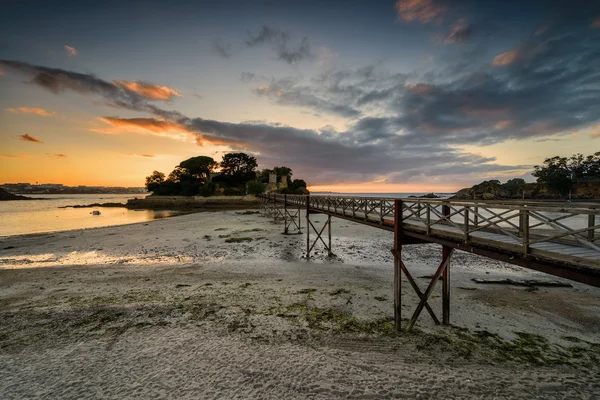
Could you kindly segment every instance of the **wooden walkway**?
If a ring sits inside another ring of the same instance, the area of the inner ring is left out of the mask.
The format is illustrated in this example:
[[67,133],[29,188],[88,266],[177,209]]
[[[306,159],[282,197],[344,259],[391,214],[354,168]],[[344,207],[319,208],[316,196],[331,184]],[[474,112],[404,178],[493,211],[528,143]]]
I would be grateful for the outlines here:
[[[600,283],[600,203],[573,203],[510,201],[464,201],[410,198],[406,199],[336,196],[320,196],[266,194],[261,196],[263,208],[274,217],[285,220],[285,232],[294,227],[300,232],[300,209],[305,211],[307,230],[307,259],[318,241],[331,253],[331,218],[336,217],[394,232],[395,282],[395,304],[396,326],[400,330],[400,308],[401,274],[405,275],[421,300],[409,324],[410,329],[424,307],[435,321],[440,322],[426,302],[439,278],[443,276],[443,323],[449,324],[449,263],[453,250],[461,250],[598,287]],[[443,251],[442,261],[425,292],[421,292],[401,258],[402,245],[436,243],[442,245]],[[327,221],[319,231],[311,221],[310,214],[320,213],[328,215]],[[324,230],[328,227],[328,243],[324,238]],[[310,235],[311,230],[317,237],[311,242]]]

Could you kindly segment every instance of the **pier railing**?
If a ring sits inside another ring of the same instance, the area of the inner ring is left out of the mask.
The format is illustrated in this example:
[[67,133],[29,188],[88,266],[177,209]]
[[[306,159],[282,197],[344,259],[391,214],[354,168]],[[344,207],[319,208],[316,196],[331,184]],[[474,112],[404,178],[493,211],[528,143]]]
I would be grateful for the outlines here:
[[282,203],[361,222],[379,226],[392,231],[394,227],[395,201],[399,200],[401,211],[401,229],[433,237],[440,237],[462,242],[503,249],[522,254],[557,255],[560,260],[589,260],[592,265],[600,265],[600,204],[588,203],[545,202],[501,200],[478,200],[468,201],[412,198],[404,199],[370,197],[264,194],[263,199],[277,203]]

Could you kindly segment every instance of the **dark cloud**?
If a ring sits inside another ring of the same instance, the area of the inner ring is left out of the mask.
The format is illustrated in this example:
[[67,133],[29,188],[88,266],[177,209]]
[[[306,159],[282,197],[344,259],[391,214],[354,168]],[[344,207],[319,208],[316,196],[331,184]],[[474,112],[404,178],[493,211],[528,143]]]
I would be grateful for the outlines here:
[[34,65],[18,61],[0,60],[0,69],[14,71],[31,78],[30,82],[56,94],[66,91],[72,91],[86,95],[92,94],[103,97],[107,105],[119,108],[126,108],[131,110],[152,112],[157,114],[164,113],[172,117],[172,112],[166,112],[151,104],[150,101],[167,100],[178,93],[169,88],[146,82],[137,82],[119,81],[109,82],[98,78],[91,74],[84,74],[60,69]]
[[424,137],[435,137],[448,143],[493,143],[512,138],[543,137],[585,128],[600,121],[597,106],[600,102],[600,53],[597,49],[599,35],[582,35],[575,32],[541,38],[537,37],[530,38],[517,47],[497,55],[486,65],[479,66],[479,71],[455,78],[452,74],[447,75],[437,83],[414,87],[403,97],[401,103],[407,129]]
[[20,136],[21,140],[30,142],[39,143],[44,143],[41,140],[32,136],[27,133],[25,134]]
[[294,64],[305,59],[313,59],[314,57],[308,37],[302,38],[299,43],[293,41],[289,32],[267,26],[262,26],[258,33],[255,35],[248,31],[249,38],[246,42],[247,47],[255,47],[265,45],[270,45],[277,54],[277,58],[290,64]]
[[212,51],[219,56],[227,59],[231,57],[232,53],[232,46],[231,44],[226,42],[221,38],[217,38],[213,40],[212,45]]
[[[408,74],[382,72],[377,70],[376,66],[369,66],[356,69],[333,70],[325,72],[308,82],[303,82],[300,78],[290,77],[270,80],[268,84],[263,84],[254,89],[255,94],[266,97],[280,105],[294,106],[312,109],[320,113],[324,112],[348,118],[356,118],[362,115],[371,108],[377,107],[384,110],[393,105],[393,100],[401,96],[404,91],[404,84],[407,78]],[[251,74],[254,80],[255,75]]]

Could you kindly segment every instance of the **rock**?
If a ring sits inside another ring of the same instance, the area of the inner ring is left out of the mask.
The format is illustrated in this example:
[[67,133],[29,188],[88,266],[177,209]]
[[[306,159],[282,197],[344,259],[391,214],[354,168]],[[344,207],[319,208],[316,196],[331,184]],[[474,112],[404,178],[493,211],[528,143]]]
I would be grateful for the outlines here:
[[39,200],[36,198],[32,198],[24,196],[18,195],[13,194],[1,188],[0,189],[0,201],[24,200]]
[[438,196],[433,193],[431,193],[424,195],[418,197],[420,198],[425,198],[436,199],[440,197]]

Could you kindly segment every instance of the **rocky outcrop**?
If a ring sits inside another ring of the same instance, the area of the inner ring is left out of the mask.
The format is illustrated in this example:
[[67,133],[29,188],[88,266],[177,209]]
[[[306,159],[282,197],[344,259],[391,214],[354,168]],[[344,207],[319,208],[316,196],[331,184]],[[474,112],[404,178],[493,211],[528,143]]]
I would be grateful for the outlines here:
[[[555,193],[549,192],[543,184],[533,183],[527,183],[517,188],[508,188],[497,181],[486,181],[469,188],[465,188],[458,191],[450,199],[459,200],[486,200],[509,199],[520,199],[551,200],[559,200],[569,198]],[[600,182],[587,182],[572,185],[571,190],[571,199],[576,200],[600,200]]]
[[40,200],[36,198],[25,197],[27,196],[16,195],[9,192],[8,192],[0,187],[0,201],[24,200]]

